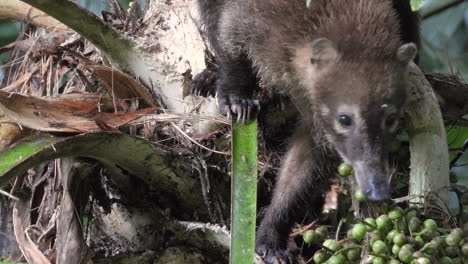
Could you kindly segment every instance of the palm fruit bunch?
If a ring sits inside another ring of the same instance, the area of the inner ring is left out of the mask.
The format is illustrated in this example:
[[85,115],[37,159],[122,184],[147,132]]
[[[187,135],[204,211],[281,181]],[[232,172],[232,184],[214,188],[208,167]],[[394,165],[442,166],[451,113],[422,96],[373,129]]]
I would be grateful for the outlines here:
[[[402,209],[398,207],[385,210],[377,218],[355,219],[354,224],[350,225],[345,238],[340,240],[329,239],[327,228],[322,226],[302,232],[304,242],[308,244],[315,244],[319,249],[307,263],[328,264],[367,263],[374,264],[396,264],[400,263],[419,264],[437,263],[442,264],[455,264],[468,263],[468,223],[462,228],[441,228],[434,219],[422,216],[418,209],[414,208]],[[338,174],[346,178],[354,173],[352,167],[343,163],[338,168]],[[357,201],[364,201],[365,197],[359,190],[353,195]],[[338,239],[338,234],[334,237]]]
[[313,243],[322,248],[314,253],[311,263],[326,264],[370,263],[375,264],[396,264],[400,263],[419,264],[439,263],[444,264],[455,264],[468,263],[468,224],[464,229],[460,228],[447,229],[439,227],[435,220],[428,218],[423,220],[416,209],[407,209],[405,213],[401,208],[395,207],[386,214],[382,214],[376,218],[357,219],[355,224],[347,231],[347,238],[340,240],[327,239],[329,233],[324,226],[302,232],[304,242],[309,244]]

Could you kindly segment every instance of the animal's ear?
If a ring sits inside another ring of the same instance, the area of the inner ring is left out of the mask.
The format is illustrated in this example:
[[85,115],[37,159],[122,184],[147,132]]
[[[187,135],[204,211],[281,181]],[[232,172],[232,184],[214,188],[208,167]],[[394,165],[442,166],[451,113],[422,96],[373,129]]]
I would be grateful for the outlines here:
[[407,43],[409,44],[405,44],[400,47],[397,52],[397,59],[404,64],[407,64],[414,59],[417,53],[417,49],[416,45],[412,43]]
[[311,47],[312,51],[310,60],[312,64],[318,67],[322,67],[328,64],[337,60],[339,56],[338,50],[333,42],[325,38],[321,38],[312,42]]

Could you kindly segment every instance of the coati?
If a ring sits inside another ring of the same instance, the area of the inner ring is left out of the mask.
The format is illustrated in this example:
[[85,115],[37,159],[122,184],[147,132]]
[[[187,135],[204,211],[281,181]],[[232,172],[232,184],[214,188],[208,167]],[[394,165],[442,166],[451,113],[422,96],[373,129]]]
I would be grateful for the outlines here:
[[250,119],[259,108],[258,102],[252,98],[258,79],[270,86],[277,87],[289,94],[301,113],[300,119],[282,163],[271,203],[267,209],[257,232],[256,252],[263,257],[266,263],[291,263],[291,255],[286,249],[288,233],[298,214],[298,206],[303,203],[314,206],[319,214],[322,202],[322,194],[326,187],[326,178],[330,172],[327,163],[331,152],[336,151],[345,162],[352,165],[355,171],[355,180],[369,200],[385,200],[391,197],[387,174],[387,146],[397,129],[406,98],[407,66],[416,57],[419,39],[417,15],[411,11],[409,0],[314,0],[311,7],[307,9],[305,0],[198,0],[202,20],[219,65],[219,71],[215,78],[213,71],[207,70],[196,76],[193,83],[195,92],[215,86],[221,112],[228,115],[236,115],[241,120]]

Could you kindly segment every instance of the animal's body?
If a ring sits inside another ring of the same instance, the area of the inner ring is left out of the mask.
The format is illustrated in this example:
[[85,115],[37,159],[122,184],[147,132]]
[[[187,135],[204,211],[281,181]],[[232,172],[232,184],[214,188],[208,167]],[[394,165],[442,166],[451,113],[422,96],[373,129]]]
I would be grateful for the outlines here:
[[[304,202],[316,207],[319,214],[321,207],[323,187],[329,174],[327,163],[328,152],[336,151],[343,160],[354,167],[356,182],[370,200],[385,200],[391,196],[387,175],[387,146],[396,130],[406,97],[407,67],[416,54],[416,45],[404,43],[419,41],[417,16],[411,12],[408,0],[313,0],[312,7],[307,8],[304,0],[198,0],[203,22],[220,68],[215,85],[220,108],[223,113],[236,115],[247,120],[258,108],[258,104],[252,97],[258,78],[273,87],[277,87],[290,94],[302,114],[282,165],[270,205],[266,211],[257,233],[257,253],[261,254],[267,263],[288,262],[291,256],[286,249],[288,233],[295,219],[298,206]],[[208,71],[195,77],[195,86],[212,85],[214,80]]]

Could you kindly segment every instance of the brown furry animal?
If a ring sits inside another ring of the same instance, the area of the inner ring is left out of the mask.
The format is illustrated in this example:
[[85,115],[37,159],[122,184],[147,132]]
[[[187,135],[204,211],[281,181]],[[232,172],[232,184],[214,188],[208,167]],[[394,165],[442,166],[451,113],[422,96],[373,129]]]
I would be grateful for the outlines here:
[[222,112],[229,115],[234,114],[241,120],[249,119],[258,109],[258,102],[252,98],[258,78],[273,87],[279,87],[290,94],[302,114],[300,122],[291,140],[289,150],[284,158],[271,202],[257,232],[257,251],[267,263],[291,263],[291,255],[286,249],[288,233],[297,216],[299,206],[303,201],[313,206],[320,212],[323,193],[326,189],[326,178],[330,172],[326,163],[330,152],[336,151],[344,161],[354,166],[356,182],[370,200],[385,200],[391,197],[387,174],[387,146],[396,131],[406,98],[407,67],[418,51],[414,43],[419,41],[417,17],[410,9],[408,0],[314,0],[311,8],[307,8],[304,0],[199,0],[202,17],[220,67],[218,79],[212,77],[211,71],[205,71],[194,79],[194,90],[216,86],[218,101]]

